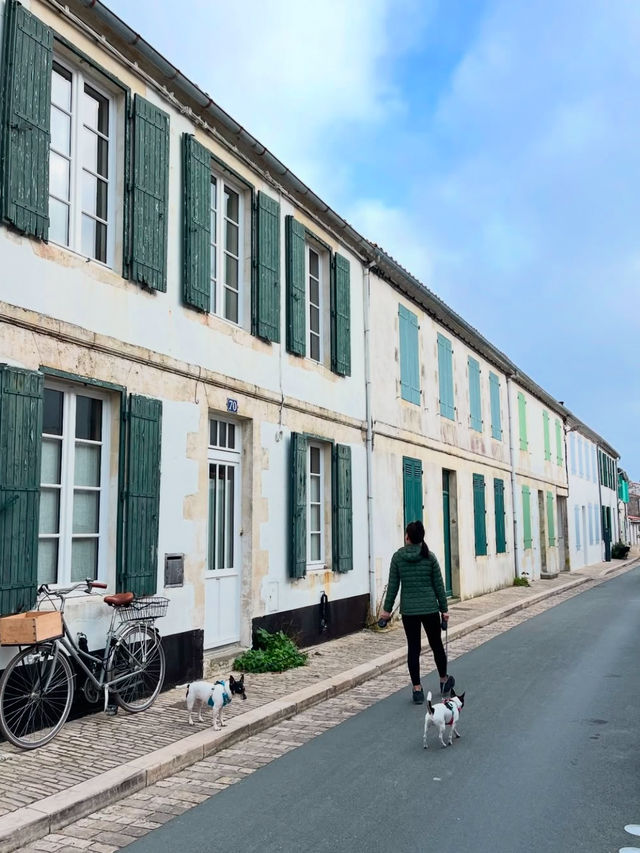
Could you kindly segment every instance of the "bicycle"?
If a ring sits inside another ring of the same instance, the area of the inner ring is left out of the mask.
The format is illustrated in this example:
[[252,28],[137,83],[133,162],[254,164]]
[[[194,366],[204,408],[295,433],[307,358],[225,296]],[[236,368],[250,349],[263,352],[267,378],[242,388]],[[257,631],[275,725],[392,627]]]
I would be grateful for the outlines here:
[[129,592],[105,596],[104,600],[113,610],[102,656],[89,652],[86,636],[80,632],[74,640],[64,617],[65,600],[69,595],[84,586],[84,593],[91,595],[93,589],[106,589],[106,584],[89,579],[67,588],[51,589],[45,583],[37,589],[36,610],[46,603],[61,613],[62,634],[30,645],[20,651],[9,663],[0,680],[0,729],[7,740],[21,748],[32,749],[42,746],[52,740],[67,720],[74,696],[76,675],[69,660],[76,662],[78,675],[86,675],[82,689],[87,700],[96,704],[104,690],[104,711],[108,710],[110,693],[115,700],[116,706],[132,713],[144,711],[152,705],[162,687],[165,671],[165,657],[155,619],[166,614],[169,599],[153,596],[136,597]]

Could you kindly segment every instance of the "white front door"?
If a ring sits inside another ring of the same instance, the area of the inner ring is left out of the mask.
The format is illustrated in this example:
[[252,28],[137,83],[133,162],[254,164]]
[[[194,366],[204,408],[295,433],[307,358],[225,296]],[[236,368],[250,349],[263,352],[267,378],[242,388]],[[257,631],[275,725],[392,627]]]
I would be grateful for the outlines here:
[[240,639],[240,600],[241,578],[240,532],[241,482],[240,474],[241,440],[240,428],[236,423],[213,418],[210,422],[210,433],[208,457],[209,468],[208,491],[209,514],[208,525],[208,559],[205,580],[204,648],[209,649],[236,642]]

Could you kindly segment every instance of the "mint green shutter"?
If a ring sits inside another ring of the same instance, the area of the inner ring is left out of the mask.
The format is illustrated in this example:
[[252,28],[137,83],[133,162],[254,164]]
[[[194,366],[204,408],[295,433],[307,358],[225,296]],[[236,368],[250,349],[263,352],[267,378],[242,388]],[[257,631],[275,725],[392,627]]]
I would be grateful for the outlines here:
[[563,455],[562,432],[562,426],[560,420],[556,419],[555,423],[556,437],[556,452],[557,464],[562,466],[563,460]]
[[306,228],[292,216],[287,216],[285,220],[286,285],[287,350],[293,354],[304,356],[306,352],[306,297],[305,274],[305,240]]
[[403,457],[403,488],[404,510],[404,522],[405,526],[412,521],[423,520],[422,470],[422,465],[421,460],[407,457]]
[[6,0],[1,74],[2,82],[2,111],[0,129],[0,189],[2,218],[20,231],[44,240],[48,238],[49,217],[48,213],[51,80],[53,56],[53,31],[14,0]]
[[411,403],[420,404],[419,346],[418,319],[415,314],[402,305],[399,305],[399,341],[400,357],[401,397]]
[[0,616],[26,610],[33,606],[36,594],[39,515],[41,443],[43,408],[43,376],[39,373],[0,364]]
[[470,428],[482,432],[482,413],[480,383],[480,366],[477,360],[469,356],[468,359],[469,384],[470,416]]
[[454,392],[452,352],[452,345],[450,340],[438,332],[437,342],[438,346],[439,397],[440,414],[445,417],[455,420]]
[[253,329],[255,335],[265,340],[275,342],[280,342],[280,203],[264,193],[259,191],[257,205],[257,268],[255,282]]
[[475,554],[479,556],[487,554],[486,521],[485,496],[485,477],[481,475],[473,474],[473,481],[474,528]]
[[548,539],[549,546],[555,546],[555,529],[554,506],[553,495],[550,491],[546,493],[547,509],[547,517]]
[[350,296],[350,263],[348,259],[336,253],[332,261],[331,301],[331,368],[333,372],[343,376],[351,375],[351,347]]
[[519,429],[519,434],[520,450],[527,450],[528,448],[527,432],[526,413],[526,400],[523,393],[519,392],[518,395]]
[[351,450],[349,446],[336,444],[333,453],[333,519],[334,543],[334,570],[341,573],[353,570],[352,493],[352,475]]
[[204,312],[210,312],[211,278],[210,211],[211,187],[211,153],[190,134],[183,134],[183,299],[185,304]]
[[527,486],[522,486],[522,502],[523,524],[523,541],[524,549],[530,549],[532,546],[531,521],[530,500],[530,488]]
[[504,498],[504,482],[500,479],[494,479],[494,500],[495,522],[496,548],[496,553],[506,553],[505,517]]
[[500,400],[499,377],[491,371],[489,375],[490,391],[491,423],[492,437],[498,440],[502,439]]
[[294,579],[305,577],[306,569],[307,544],[306,538],[307,488],[307,441],[304,434],[292,433],[291,437],[290,458],[290,509],[289,532],[290,536],[289,559],[289,576]]
[[544,447],[544,456],[545,460],[550,461],[551,459],[550,431],[549,420],[549,415],[547,411],[543,409],[543,425]]
[[138,595],[155,594],[157,586],[160,482],[162,401],[130,394],[127,416],[127,438],[125,488],[125,529],[123,574],[118,585],[120,590],[131,591]]
[[138,95],[134,95],[132,127],[131,178],[127,202],[130,207],[126,219],[130,233],[125,233],[125,272],[128,278],[153,290],[166,291],[167,285],[168,182],[169,178],[169,115]]

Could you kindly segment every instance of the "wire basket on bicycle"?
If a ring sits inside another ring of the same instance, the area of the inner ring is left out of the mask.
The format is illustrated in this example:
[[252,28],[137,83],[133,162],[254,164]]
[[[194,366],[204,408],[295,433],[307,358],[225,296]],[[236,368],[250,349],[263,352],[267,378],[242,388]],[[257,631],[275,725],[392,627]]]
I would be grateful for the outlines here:
[[124,622],[131,622],[145,620],[151,621],[166,615],[169,603],[169,599],[161,596],[138,596],[130,604],[123,606],[117,607],[117,614],[120,620]]

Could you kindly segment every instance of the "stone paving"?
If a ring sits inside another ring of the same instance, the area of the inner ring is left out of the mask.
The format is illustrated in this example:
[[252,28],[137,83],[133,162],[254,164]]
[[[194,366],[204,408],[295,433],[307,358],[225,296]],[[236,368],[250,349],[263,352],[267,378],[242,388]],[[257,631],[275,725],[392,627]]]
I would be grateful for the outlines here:
[[[407,683],[406,668],[401,665],[356,687],[277,724],[148,787],[19,849],[23,851],[52,851],[56,853],[84,850],[94,853],[112,853],[239,781],[261,767],[323,733],[396,691]],[[339,665],[351,667],[361,657],[369,658],[405,644],[402,630],[391,630],[384,632],[364,632],[324,646],[312,650],[309,667],[284,674],[280,680],[271,675],[251,676],[252,691],[264,700],[264,691],[274,697],[274,680],[280,690],[298,689],[305,675],[323,679]],[[605,578],[595,566],[582,573],[588,577],[583,584],[551,596],[451,641],[448,655],[452,660],[526,620],[628,569],[629,565],[607,566],[611,570]],[[176,721],[161,723],[165,738],[175,724],[183,731],[185,720],[184,704],[172,692],[161,697],[158,705]],[[503,590],[486,597],[482,606],[463,603],[476,616],[481,611],[488,613],[497,609],[496,597],[508,601],[512,590]],[[98,733],[105,721],[119,720],[98,715],[92,729]],[[530,590],[514,588],[526,597]],[[21,779],[25,779],[20,755]],[[436,677],[432,669],[424,675]],[[452,620],[457,610],[455,604],[452,608]],[[49,790],[46,782],[42,790]]]

